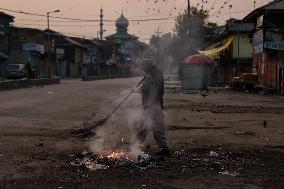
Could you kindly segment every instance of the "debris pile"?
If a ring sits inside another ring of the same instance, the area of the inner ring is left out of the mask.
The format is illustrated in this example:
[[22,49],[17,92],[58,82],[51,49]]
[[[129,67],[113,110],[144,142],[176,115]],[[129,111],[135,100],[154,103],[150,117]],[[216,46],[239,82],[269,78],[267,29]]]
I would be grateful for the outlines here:
[[138,159],[134,161],[129,159],[128,155],[124,152],[120,150],[120,151],[107,152],[101,153],[96,153],[98,154],[87,152],[85,151],[77,155],[69,155],[70,159],[68,162],[70,166],[84,166],[88,169],[92,171],[117,167],[122,166],[133,166],[140,169],[145,169],[150,166],[154,166],[154,162],[150,155],[146,153],[142,153],[136,158]]

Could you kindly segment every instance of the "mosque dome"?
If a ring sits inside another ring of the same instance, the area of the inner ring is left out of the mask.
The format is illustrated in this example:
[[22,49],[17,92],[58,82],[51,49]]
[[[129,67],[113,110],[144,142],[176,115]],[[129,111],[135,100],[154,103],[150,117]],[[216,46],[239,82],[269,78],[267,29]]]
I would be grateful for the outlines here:
[[123,14],[117,19],[115,24],[116,24],[117,29],[127,29],[128,25],[129,27],[129,22],[127,18],[125,18]]

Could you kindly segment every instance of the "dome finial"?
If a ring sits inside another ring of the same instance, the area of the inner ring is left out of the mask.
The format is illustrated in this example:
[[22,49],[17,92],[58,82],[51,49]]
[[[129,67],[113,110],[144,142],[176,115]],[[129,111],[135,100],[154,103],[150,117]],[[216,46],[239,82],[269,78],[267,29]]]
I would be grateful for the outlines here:
[[124,17],[123,12],[122,10],[122,14],[116,21],[116,25],[117,29],[127,29],[128,25],[129,27],[129,22],[127,18]]

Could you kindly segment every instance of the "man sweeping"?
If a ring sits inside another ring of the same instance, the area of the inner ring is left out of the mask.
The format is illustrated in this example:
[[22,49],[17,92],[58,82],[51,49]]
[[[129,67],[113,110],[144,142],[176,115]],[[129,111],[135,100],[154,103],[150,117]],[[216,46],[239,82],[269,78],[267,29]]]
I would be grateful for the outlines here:
[[144,78],[139,82],[139,90],[142,95],[142,103],[144,110],[139,124],[137,130],[136,141],[140,143],[144,142],[147,136],[149,130],[152,130],[156,142],[160,149],[157,155],[164,156],[170,156],[170,152],[167,146],[165,135],[165,124],[163,112],[164,79],[163,74],[151,60],[145,60],[140,64],[141,69],[145,72]]

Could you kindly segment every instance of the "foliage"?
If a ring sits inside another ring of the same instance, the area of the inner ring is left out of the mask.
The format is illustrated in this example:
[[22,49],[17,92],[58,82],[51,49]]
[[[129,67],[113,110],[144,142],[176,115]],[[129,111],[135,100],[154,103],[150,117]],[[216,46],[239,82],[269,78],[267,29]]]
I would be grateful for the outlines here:
[[[163,58],[166,63],[164,64],[174,64],[171,66],[178,66],[186,56],[196,53],[195,49],[201,48],[205,41],[207,37],[214,34],[214,31],[217,26],[217,23],[208,22],[209,15],[207,11],[203,9],[199,9],[196,7],[191,7],[191,22],[189,25],[189,20],[188,13],[187,9],[183,11],[183,13],[178,16],[175,21],[174,33],[169,33],[163,34],[159,39],[157,35],[152,35],[150,42],[151,45],[157,48],[159,45],[160,49],[160,54]],[[172,61],[168,61],[171,59]]]

